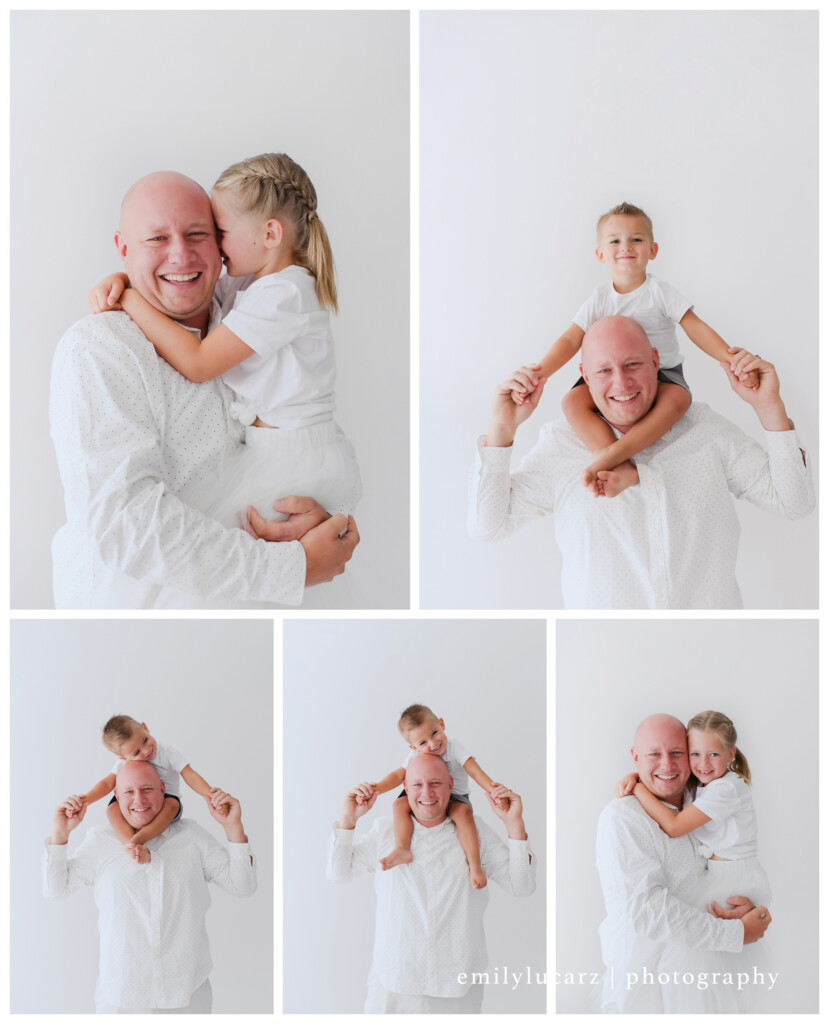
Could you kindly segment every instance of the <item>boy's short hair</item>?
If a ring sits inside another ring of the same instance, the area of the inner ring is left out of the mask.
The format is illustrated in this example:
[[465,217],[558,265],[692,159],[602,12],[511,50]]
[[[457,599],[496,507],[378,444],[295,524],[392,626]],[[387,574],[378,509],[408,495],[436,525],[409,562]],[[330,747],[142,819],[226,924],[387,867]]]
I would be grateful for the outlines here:
[[104,745],[113,753],[118,755],[121,745],[131,737],[135,729],[141,727],[141,723],[127,715],[115,715],[108,720],[103,729],[102,738]]
[[427,706],[420,704],[412,704],[403,711],[398,722],[398,728],[402,736],[406,738],[408,731],[421,725],[425,720],[430,719],[439,720],[437,715]]
[[637,216],[644,220],[649,233],[651,242],[654,240],[653,225],[650,217],[640,208],[627,202],[623,202],[608,211],[600,217],[597,223],[596,229],[597,237],[604,222],[611,217],[624,215],[629,216]]

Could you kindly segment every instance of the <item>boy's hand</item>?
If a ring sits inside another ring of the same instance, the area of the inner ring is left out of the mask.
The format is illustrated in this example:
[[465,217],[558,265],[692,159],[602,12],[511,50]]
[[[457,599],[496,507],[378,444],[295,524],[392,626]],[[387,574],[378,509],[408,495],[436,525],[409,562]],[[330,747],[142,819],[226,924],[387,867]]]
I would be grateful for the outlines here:
[[145,864],[150,862],[151,858],[150,852],[145,846],[130,841],[124,844],[124,848],[128,855],[132,857],[138,864]]
[[122,273],[115,273],[108,276],[88,293],[87,300],[92,314],[123,309],[118,300],[126,287],[129,279]]
[[80,813],[86,802],[84,794],[75,794],[66,798],[62,803],[65,813],[67,819],[71,819]]
[[358,805],[362,805],[369,802],[377,789],[377,782],[364,782],[355,786],[353,791],[355,795]]
[[758,367],[763,360],[742,348],[731,347],[728,351],[731,356],[730,369],[744,387],[755,389],[759,386],[760,378]]
[[633,772],[625,776],[618,782],[614,785],[614,795],[619,798],[632,794],[635,786],[639,779],[638,773]]
[[228,814],[230,798],[227,793],[216,787],[210,789],[207,799],[216,812],[224,817]]

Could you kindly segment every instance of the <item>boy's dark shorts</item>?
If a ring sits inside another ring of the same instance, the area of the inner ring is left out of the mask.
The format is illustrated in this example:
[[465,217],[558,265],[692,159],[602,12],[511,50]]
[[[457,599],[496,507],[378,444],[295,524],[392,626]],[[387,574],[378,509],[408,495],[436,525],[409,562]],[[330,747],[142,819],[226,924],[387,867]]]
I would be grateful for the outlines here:
[[[682,364],[676,366],[667,368],[660,368],[657,373],[657,382],[677,384],[688,392],[689,396],[693,397],[689,386],[684,376]],[[585,383],[584,378],[580,377],[570,390]]]
[[[176,794],[165,794],[165,799],[172,799],[178,802],[178,810],[175,816],[172,820],[176,821],[180,819],[182,814],[182,805],[181,800]],[[114,795],[109,802],[108,806],[117,802],[117,798]]]

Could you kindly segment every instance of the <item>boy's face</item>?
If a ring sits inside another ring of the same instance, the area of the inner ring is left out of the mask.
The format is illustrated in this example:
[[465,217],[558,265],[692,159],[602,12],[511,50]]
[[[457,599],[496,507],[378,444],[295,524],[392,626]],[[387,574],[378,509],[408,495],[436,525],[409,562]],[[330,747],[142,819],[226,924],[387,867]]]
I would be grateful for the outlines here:
[[440,756],[445,753],[447,746],[447,738],[443,728],[445,728],[443,719],[430,718],[408,731],[406,738],[411,749],[421,753],[430,753]]
[[598,246],[595,251],[599,262],[607,265],[615,281],[626,282],[634,280],[644,279],[648,262],[656,256],[659,247],[651,238],[646,224],[642,218],[634,215],[615,215],[608,218],[602,225],[597,240]]
[[144,722],[139,727],[135,728],[129,739],[120,744],[118,751],[118,758],[127,761],[151,761],[157,754],[157,744],[155,740],[149,733]]

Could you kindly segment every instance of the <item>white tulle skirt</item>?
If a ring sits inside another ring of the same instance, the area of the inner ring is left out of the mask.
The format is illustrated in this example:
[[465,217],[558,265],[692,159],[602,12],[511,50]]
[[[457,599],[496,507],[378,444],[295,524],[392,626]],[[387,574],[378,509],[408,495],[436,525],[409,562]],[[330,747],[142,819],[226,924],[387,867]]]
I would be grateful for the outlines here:
[[292,429],[246,426],[244,444],[228,454],[220,471],[194,490],[188,497],[190,502],[210,517],[229,527],[241,525],[250,504],[267,520],[288,518],[273,509],[274,500],[295,495],[314,498],[331,513],[352,514],[362,494],[362,484],[353,446],[333,420],[324,423]]

